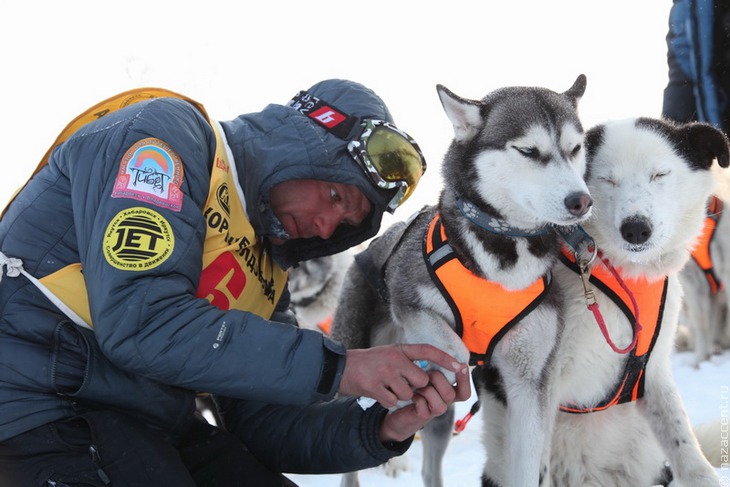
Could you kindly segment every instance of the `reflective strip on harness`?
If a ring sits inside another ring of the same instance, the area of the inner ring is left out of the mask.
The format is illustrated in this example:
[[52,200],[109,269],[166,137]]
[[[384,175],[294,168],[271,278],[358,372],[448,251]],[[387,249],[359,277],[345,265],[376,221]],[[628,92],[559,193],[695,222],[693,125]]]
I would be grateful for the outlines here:
[[449,305],[455,318],[455,330],[472,354],[471,365],[481,365],[489,362],[494,348],[501,338],[516,324],[534,309],[545,298],[551,282],[550,275],[541,277],[523,290],[511,291],[496,283],[474,274],[463,266],[450,245],[438,213],[429,226],[424,243],[424,256],[433,281]]

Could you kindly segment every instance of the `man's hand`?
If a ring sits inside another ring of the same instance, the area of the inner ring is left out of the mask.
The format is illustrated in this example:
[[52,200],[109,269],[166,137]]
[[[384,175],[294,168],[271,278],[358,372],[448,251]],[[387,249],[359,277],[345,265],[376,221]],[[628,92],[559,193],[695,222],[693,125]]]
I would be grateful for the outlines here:
[[445,413],[448,407],[456,401],[463,401],[469,398],[471,392],[468,368],[465,367],[463,371],[456,374],[456,385],[452,386],[440,371],[430,371],[430,382],[426,387],[416,390],[412,400],[412,404],[388,413],[382,422],[379,434],[382,443],[403,441],[413,435],[432,419]]
[[[457,390],[460,376],[466,377],[468,387],[468,365],[459,362],[450,355],[435,347],[425,344],[399,344],[375,347],[368,349],[348,349],[345,367],[338,392],[343,395],[354,396],[366,396],[374,399],[387,408],[395,407],[398,401],[416,400],[416,395],[427,400],[432,398],[433,394],[448,393],[434,388],[429,374],[413,362],[425,360],[452,372],[457,375]],[[450,389],[454,389],[443,376],[439,373]],[[435,400],[433,406],[438,407],[439,400]],[[470,390],[467,386],[467,396],[463,400],[468,398]]]

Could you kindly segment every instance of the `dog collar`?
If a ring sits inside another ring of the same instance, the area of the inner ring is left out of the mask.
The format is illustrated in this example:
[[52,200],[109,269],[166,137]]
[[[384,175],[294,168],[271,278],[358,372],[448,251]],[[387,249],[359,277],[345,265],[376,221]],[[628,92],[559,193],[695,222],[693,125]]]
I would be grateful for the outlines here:
[[566,245],[572,250],[575,259],[583,269],[588,269],[598,255],[598,248],[594,240],[585,230],[581,225],[578,224],[567,227],[563,227],[557,226],[553,227],[554,231],[558,234]]
[[483,211],[474,204],[457,195],[456,198],[456,204],[464,216],[476,225],[490,232],[510,237],[531,237],[544,235],[548,233],[548,228],[544,227],[533,229],[522,229],[514,226],[502,219],[498,218]]

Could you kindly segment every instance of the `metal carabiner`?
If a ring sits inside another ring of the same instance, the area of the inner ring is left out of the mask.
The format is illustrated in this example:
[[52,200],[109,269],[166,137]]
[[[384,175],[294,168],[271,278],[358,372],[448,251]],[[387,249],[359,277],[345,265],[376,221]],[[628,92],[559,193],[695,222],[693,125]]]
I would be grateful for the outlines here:
[[591,251],[590,257],[586,260],[580,258],[580,251],[576,250],[575,253],[575,259],[578,266],[581,281],[587,306],[590,306],[596,303],[595,295],[590,284],[590,266],[595,260],[598,254],[598,249],[594,240],[590,237],[590,243],[584,246],[585,249]]

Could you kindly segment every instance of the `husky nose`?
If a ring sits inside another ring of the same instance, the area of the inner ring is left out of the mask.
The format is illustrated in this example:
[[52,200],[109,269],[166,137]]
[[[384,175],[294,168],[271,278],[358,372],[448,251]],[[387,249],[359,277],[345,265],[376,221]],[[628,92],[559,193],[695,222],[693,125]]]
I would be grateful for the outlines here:
[[624,221],[620,228],[621,234],[626,241],[632,244],[643,244],[652,236],[652,229],[650,224],[646,219],[637,217],[638,218],[632,218]]
[[590,209],[593,203],[592,198],[587,193],[577,192],[569,195],[565,198],[564,203],[566,207],[571,214],[579,217],[585,215]]

